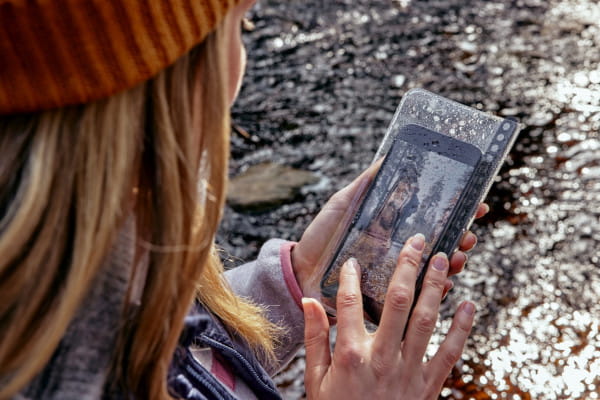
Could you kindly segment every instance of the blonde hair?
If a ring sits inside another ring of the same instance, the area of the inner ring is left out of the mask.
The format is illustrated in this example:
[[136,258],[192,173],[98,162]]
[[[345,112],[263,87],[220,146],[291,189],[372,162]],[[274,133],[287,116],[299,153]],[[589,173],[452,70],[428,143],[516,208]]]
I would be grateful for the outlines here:
[[[244,338],[260,357],[272,357],[274,338],[279,329],[265,320],[260,308],[236,297],[223,280],[221,263],[214,250],[214,236],[221,216],[226,190],[229,122],[223,29],[217,29],[201,45],[145,84],[101,101],[82,106],[59,109],[29,115],[0,117],[0,128],[0,294],[0,399],[14,395],[47,363],[99,271],[127,217],[133,209],[138,227],[138,246],[149,251],[148,272],[140,310],[119,333],[119,344],[113,358],[113,379],[136,397],[152,399],[169,399],[166,387],[167,370],[179,337],[184,318],[196,296],[234,332]],[[199,182],[205,182],[206,193],[199,192]],[[197,78],[202,92],[195,97]],[[199,105],[199,125],[194,119]],[[200,126],[200,132],[193,132],[194,126]]]

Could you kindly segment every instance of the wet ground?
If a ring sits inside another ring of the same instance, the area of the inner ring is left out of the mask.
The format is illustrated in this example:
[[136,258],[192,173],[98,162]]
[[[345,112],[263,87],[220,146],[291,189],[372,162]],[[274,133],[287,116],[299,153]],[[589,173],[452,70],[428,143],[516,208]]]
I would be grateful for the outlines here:
[[[493,211],[473,228],[481,241],[471,255],[466,271],[455,280],[456,286],[443,306],[439,332],[447,330],[452,312],[463,298],[474,300],[478,309],[476,324],[465,353],[441,394],[441,399],[600,399],[600,104],[600,5],[594,0],[430,0],[346,0],[289,2],[282,0],[262,0],[251,16],[257,28],[247,34],[249,61],[247,78],[234,112],[234,121],[250,134],[233,134],[231,176],[254,164],[269,160],[317,173],[322,179],[295,201],[268,212],[249,214],[227,210],[218,240],[230,256],[226,261],[230,266],[252,258],[262,242],[273,236],[296,240],[329,196],[345,185],[369,164],[402,95],[410,88],[421,87],[497,115],[517,117],[523,125],[522,133],[487,200]],[[287,399],[303,398],[302,375],[303,360],[301,354],[277,380]]]

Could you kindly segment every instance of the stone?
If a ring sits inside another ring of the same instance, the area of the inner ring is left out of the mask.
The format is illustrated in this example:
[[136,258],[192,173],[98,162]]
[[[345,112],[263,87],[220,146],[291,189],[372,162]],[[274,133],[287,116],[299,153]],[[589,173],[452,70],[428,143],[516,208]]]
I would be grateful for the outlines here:
[[301,170],[278,164],[267,162],[251,166],[244,172],[230,180],[227,199],[227,203],[237,211],[259,212],[271,209],[296,200],[302,188],[308,185],[317,183],[320,179],[310,171]]

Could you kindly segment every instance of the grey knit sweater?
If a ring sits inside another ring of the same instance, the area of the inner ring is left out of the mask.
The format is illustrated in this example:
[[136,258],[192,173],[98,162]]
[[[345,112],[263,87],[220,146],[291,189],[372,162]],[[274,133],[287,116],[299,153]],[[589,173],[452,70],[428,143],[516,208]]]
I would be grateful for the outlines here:
[[130,218],[121,232],[91,291],[68,328],[65,335],[50,361],[42,371],[16,398],[23,399],[89,400],[102,398],[103,391],[118,330],[134,258],[135,230],[133,218]]

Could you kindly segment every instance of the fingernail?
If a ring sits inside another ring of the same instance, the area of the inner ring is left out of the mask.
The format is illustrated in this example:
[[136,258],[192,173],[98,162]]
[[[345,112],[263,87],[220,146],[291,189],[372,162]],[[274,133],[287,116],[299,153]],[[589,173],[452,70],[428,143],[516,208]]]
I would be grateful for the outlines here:
[[310,305],[309,306],[310,301],[308,298],[304,298],[304,296],[301,300],[303,311],[306,318],[312,319],[314,315],[314,311]]
[[453,253],[452,259],[455,263],[454,258],[457,257],[462,257],[462,261],[460,261],[461,269],[465,265],[468,259],[468,256],[465,252],[461,251],[457,251],[454,255]]
[[477,243],[477,239],[478,240],[476,235],[473,233],[469,231],[467,234],[474,242],[474,247]]
[[415,235],[411,238],[411,240],[410,244],[412,248],[418,251],[422,251],[424,249],[425,239],[424,235],[420,233]]
[[435,256],[432,263],[434,268],[439,271],[443,271],[446,269],[448,262],[447,263],[447,258],[445,254],[440,252]]
[[354,257],[352,257],[347,260],[347,262],[348,266],[352,268],[355,272],[357,276],[360,276],[360,268],[357,261]]
[[475,310],[475,308],[474,304],[470,302],[466,302],[463,307],[462,310],[464,313],[470,316],[474,314]]

